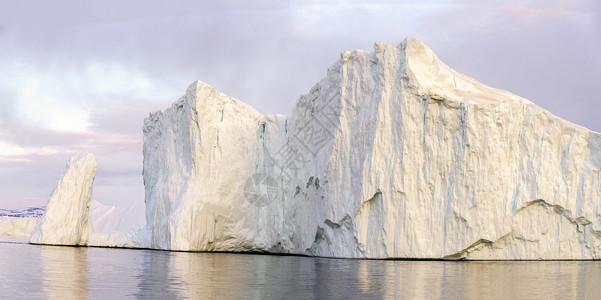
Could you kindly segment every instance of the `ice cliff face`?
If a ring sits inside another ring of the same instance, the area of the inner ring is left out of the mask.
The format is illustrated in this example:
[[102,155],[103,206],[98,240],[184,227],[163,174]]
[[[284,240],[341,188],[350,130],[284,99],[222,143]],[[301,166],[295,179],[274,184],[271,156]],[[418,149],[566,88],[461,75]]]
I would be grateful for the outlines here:
[[[276,220],[283,221],[281,211],[271,211],[269,206],[261,211],[266,216],[258,220],[248,212],[257,206],[244,201],[244,183],[258,170],[263,169],[267,172],[273,172],[266,155],[273,149],[280,146],[286,137],[285,116],[263,116],[251,107],[216,91],[207,85],[199,82],[191,85],[185,96],[168,109],[150,115],[144,122],[144,176],[147,223],[152,226],[152,246],[161,249],[186,250],[212,250],[257,249],[256,242],[268,247],[278,240],[279,231],[268,232]],[[238,238],[227,238],[231,234],[237,234]],[[259,230],[265,235],[259,236]],[[275,201],[270,205],[278,205]]]
[[374,52],[358,51],[342,53],[341,59],[328,69],[327,76],[301,97],[289,118],[279,115],[262,115],[246,104],[220,93],[201,81],[193,83],[182,98],[167,109],[151,114],[144,122],[144,180],[146,192],[147,222],[152,231],[152,248],[206,251],[258,251],[340,257],[383,258],[512,259],[588,259],[601,257],[601,135],[565,121],[524,99],[507,92],[491,88],[453,70],[439,60],[431,50],[414,37],[395,46],[376,43]]
[[70,159],[65,172],[54,188],[46,207],[46,210],[42,219],[32,232],[29,242],[35,244],[70,245],[87,245],[91,229],[91,224],[89,221],[89,209],[93,183],[97,170],[97,163],[94,155],[87,152],[81,152]]

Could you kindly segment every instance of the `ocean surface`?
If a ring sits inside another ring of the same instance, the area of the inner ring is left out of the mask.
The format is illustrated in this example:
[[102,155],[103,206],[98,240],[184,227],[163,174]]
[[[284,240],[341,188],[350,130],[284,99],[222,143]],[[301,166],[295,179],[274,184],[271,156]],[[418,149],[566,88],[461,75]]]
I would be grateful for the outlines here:
[[153,299],[191,298],[196,299],[437,299],[500,299],[599,299],[601,295],[601,261],[561,261],[463,262],[437,261],[369,260],[334,259],[288,256],[245,254],[172,252],[165,251],[28,245],[25,240],[0,239],[0,299],[54,298],[59,299]]

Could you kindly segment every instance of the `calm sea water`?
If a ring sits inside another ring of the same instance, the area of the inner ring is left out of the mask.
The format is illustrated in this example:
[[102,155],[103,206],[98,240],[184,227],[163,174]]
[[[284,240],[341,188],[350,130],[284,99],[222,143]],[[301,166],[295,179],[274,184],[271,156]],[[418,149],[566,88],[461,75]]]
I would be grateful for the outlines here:
[[108,299],[149,298],[167,299],[180,298],[207,299],[396,299],[410,298],[427,299],[433,298],[468,299],[499,298],[542,299],[560,298],[601,299],[601,261],[469,262],[328,259],[292,256],[209,253],[195,253],[120,249],[46,246],[30,245],[21,240],[0,240],[0,299],[45,298],[69,299],[76,298]]

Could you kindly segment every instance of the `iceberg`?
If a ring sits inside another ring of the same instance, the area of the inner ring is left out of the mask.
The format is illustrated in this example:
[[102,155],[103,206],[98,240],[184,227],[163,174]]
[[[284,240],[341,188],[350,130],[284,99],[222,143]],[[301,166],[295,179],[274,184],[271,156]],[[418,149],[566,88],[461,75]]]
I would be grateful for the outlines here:
[[34,228],[38,225],[40,218],[30,217],[8,217],[0,216],[0,237],[28,238],[29,238]]
[[150,114],[144,121],[143,169],[147,222],[151,248],[186,251],[266,252],[353,258],[488,259],[598,259],[601,255],[601,135],[564,120],[527,100],[508,92],[489,87],[450,68],[417,38],[410,37],[396,46],[375,42],[374,51],[345,51],[324,77],[307,94],[300,97],[290,116],[261,114],[248,105],[217,91],[199,80],[189,86],[184,96],[167,109]]
[[[31,234],[30,243],[147,248],[186,251],[262,252],[345,258],[393,258],[466,260],[575,259],[601,259],[601,134],[563,120],[522,97],[487,86],[450,68],[419,40],[411,36],[397,46],[375,43],[373,52],[359,50],[342,52],[340,59],[329,68],[325,77],[299,98],[290,115],[266,115],[198,80],[189,86],[184,96],[164,110],[152,113],[143,121],[143,168],[146,228],[132,226],[143,222],[133,215],[142,209],[109,207],[90,200],[97,162],[92,154],[82,153],[72,158],[51,196],[44,215]],[[9,229],[9,234],[22,234],[21,230]],[[35,221],[18,227],[32,227]]]
[[90,201],[92,194],[93,183],[97,170],[97,164],[95,156],[91,153],[87,152],[81,152],[70,159],[63,174],[61,179],[57,182],[48,201],[45,212],[42,218],[33,230],[30,237],[29,242],[33,244],[68,245],[87,245],[91,229],[91,224],[89,221],[89,213]]

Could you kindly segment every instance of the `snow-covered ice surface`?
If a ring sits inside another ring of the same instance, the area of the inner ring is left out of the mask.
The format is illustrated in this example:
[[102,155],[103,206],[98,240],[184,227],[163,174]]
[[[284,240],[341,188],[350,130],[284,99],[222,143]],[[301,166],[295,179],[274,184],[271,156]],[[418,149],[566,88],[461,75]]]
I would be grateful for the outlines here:
[[90,235],[89,246],[96,246],[123,247],[134,248],[149,248],[149,233],[145,225],[145,207],[143,202],[130,206],[109,206],[92,199],[89,212],[89,218],[92,225],[92,231]]
[[72,245],[87,245],[91,229],[91,225],[89,221],[89,209],[93,183],[97,170],[97,164],[95,156],[88,152],[82,152],[71,158],[67,164],[66,170],[54,188],[46,206],[46,210],[41,220],[32,232],[29,242],[35,244]]
[[343,52],[340,60],[328,69],[327,75],[299,100],[290,117],[260,114],[250,106],[219,92],[201,81],[192,83],[184,96],[169,108],[151,114],[144,122],[144,171],[146,218],[153,248],[198,251],[255,251],[337,257],[376,258],[525,259],[593,259],[601,255],[601,135],[563,120],[529,101],[508,92],[488,87],[448,67],[426,46],[417,39],[410,37],[398,45],[375,44],[375,52],[360,51]]

